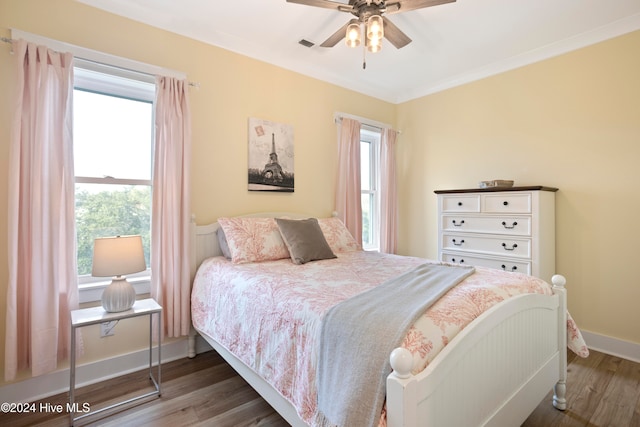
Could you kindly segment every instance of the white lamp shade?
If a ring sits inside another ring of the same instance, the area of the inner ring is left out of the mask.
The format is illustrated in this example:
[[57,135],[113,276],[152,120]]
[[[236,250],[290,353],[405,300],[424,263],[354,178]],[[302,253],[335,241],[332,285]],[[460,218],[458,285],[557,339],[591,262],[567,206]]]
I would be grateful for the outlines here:
[[126,275],[142,271],[146,269],[146,265],[141,236],[138,235],[134,236],[120,236],[94,239],[94,248],[92,270],[92,276],[103,277],[108,277]]

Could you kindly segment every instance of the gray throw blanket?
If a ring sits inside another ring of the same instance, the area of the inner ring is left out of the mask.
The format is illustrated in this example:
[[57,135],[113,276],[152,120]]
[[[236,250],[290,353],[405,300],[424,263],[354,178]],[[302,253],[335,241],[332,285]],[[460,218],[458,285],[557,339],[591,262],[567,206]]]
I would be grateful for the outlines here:
[[410,328],[425,310],[449,290],[474,272],[474,268],[434,264],[423,264],[415,269],[389,280],[370,290],[342,302],[328,310],[321,325],[320,346],[316,380],[318,393],[318,408],[316,419],[318,426],[361,427],[377,425],[384,404],[386,378],[391,372],[389,357],[391,351],[401,345],[404,337]]

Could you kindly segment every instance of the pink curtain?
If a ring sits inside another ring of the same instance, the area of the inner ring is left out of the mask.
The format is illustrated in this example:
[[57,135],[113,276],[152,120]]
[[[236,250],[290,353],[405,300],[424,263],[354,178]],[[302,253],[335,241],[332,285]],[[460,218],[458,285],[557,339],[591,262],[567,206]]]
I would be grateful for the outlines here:
[[163,320],[164,332],[169,338],[188,335],[190,327],[190,281],[189,244],[191,129],[187,82],[167,77],[156,77],[156,134],[153,177],[151,279],[151,295],[163,308]]
[[339,217],[356,240],[361,247],[362,243],[362,216],[361,191],[360,124],[358,121],[348,118],[343,118],[341,121],[338,144],[338,174],[335,204],[335,208]]
[[397,201],[396,172],[396,161],[395,150],[398,131],[391,129],[382,129],[380,160],[380,217],[380,251],[387,253],[396,253],[397,249],[397,230],[398,224]]
[[6,307],[5,380],[13,380],[19,370],[30,368],[34,377],[57,369],[57,362],[68,357],[70,342],[70,310],[78,308],[74,199],[74,182],[72,126],[73,56],[69,53],[60,53],[21,40],[15,42],[13,59],[17,66],[13,120],[10,145],[8,215],[8,249],[9,278]]

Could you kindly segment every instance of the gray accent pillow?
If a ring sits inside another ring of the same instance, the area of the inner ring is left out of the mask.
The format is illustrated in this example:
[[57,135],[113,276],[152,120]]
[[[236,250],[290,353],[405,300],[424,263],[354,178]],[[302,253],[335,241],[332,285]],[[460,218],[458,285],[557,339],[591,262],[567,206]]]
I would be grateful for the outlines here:
[[223,227],[219,227],[216,233],[217,233],[218,243],[221,251],[224,257],[230,260],[232,258],[226,237],[222,228]]
[[317,219],[312,218],[301,220],[296,220],[276,218],[277,223],[282,237],[289,251],[292,261],[296,264],[303,264],[310,261],[337,258],[330,248],[318,223]]

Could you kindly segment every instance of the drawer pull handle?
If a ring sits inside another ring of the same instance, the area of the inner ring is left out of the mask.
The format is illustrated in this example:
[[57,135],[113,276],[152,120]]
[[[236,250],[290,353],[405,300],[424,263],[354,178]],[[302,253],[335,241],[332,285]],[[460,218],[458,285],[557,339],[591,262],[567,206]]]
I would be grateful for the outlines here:
[[[517,266],[512,266],[511,271],[513,272],[517,270]],[[506,271],[506,267],[507,266],[503,265],[501,266],[504,271]]]
[[464,240],[462,240],[458,243],[457,241],[456,243],[456,239],[452,239],[453,244],[457,246],[462,246],[462,245],[464,242]]
[[517,227],[517,222],[514,221],[512,225],[513,226],[509,226],[506,224],[507,223],[503,221],[502,224],[503,225],[505,229],[514,229],[516,225]]
[[458,206],[462,206],[464,204],[462,202],[458,202],[457,204]]
[[455,219],[453,220],[452,221],[453,225],[457,227],[459,227],[463,225],[465,221],[463,220],[462,219],[460,223],[457,223]]
[[507,201],[503,201],[503,205],[506,206],[508,206],[509,202]]
[[[464,259],[462,259],[459,261],[459,265],[460,264],[464,263]],[[452,262],[455,263],[456,261],[456,259],[454,258],[452,258]]]
[[511,248],[508,248],[506,243],[502,243],[503,248],[508,251],[513,251],[516,247],[517,249],[517,244],[514,243]]

